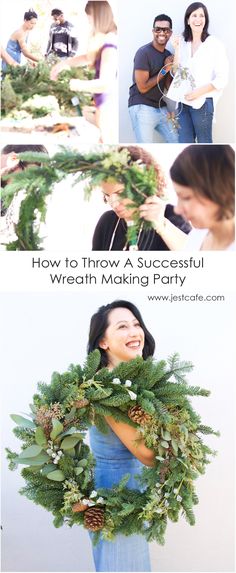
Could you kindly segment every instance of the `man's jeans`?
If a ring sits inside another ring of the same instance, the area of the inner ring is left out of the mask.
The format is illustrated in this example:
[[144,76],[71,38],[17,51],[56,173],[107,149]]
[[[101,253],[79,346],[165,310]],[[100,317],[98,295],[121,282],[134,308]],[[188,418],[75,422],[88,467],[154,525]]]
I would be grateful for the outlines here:
[[141,104],[140,104],[129,107],[129,112],[133,129],[137,143],[153,143],[157,142],[174,143],[178,143],[178,134],[171,120],[167,116],[168,112],[166,107],[161,108],[161,109]]
[[197,109],[185,104],[179,104],[178,114],[179,130],[179,143],[193,143],[196,141],[199,143],[212,143],[212,126],[214,109],[213,102],[213,98],[206,98],[205,102],[201,108]]

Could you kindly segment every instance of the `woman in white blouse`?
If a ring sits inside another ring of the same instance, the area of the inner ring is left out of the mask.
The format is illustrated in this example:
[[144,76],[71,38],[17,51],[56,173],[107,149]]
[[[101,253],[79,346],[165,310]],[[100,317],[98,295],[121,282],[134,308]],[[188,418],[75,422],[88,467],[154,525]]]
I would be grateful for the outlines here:
[[216,37],[208,34],[209,18],[206,6],[200,2],[194,2],[186,9],[184,20],[185,28],[182,37],[175,37],[172,42],[175,49],[175,55],[174,68],[176,72],[168,93],[169,98],[178,102],[179,143],[212,143],[212,125],[216,104],[228,80],[228,62],[224,46]]
[[218,144],[212,145],[197,145],[193,144],[185,147],[173,164],[170,170],[171,177],[178,199],[178,203],[174,210],[176,214],[180,215],[191,222],[193,228],[188,237],[185,249],[194,251],[199,250],[235,250],[235,221],[234,217],[235,207],[235,154],[233,148],[229,145]]

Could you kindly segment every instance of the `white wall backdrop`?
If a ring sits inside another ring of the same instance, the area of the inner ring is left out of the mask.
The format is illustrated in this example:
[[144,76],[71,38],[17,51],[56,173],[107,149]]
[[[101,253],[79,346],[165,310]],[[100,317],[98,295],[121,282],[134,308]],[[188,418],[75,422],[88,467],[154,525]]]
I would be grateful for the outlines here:
[[[134,56],[138,48],[152,41],[152,28],[154,17],[159,14],[164,13],[170,16],[173,22],[173,35],[181,34],[183,30],[184,14],[191,1],[185,0],[149,0],[145,2],[140,0],[120,0],[119,5],[119,91],[120,136],[119,141],[124,142],[133,142],[134,138],[128,112],[128,100],[129,88],[132,83],[133,62]],[[227,0],[223,3],[215,0],[205,0],[205,4],[209,12],[210,22],[209,30],[210,34],[217,36],[225,45],[230,64],[230,72],[229,83],[217,105],[216,120],[213,132],[213,139],[215,143],[234,143],[235,105],[234,85],[235,71],[235,4],[233,0]],[[173,52],[170,42],[167,47]]]
[[153,334],[157,342],[156,359],[165,358],[177,350],[183,359],[193,360],[195,367],[189,378],[189,383],[209,388],[213,394],[208,398],[195,398],[192,403],[201,415],[204,423],[221,431],[221,438],[207,437],[207,443],[219,452],[197,483],[200,504],[195,509],[196,525],[192,528],[183,520],[177,524],[169,523],[165,547],[160,547],[155,543],[151,543],[152,571],[187,572],[191,571],[212,572],[234,571],[233,530],[234,496],[233,481],[234,468],[233,411],[234,407],[233,344],[232,316],[233,312],[233,295],[227,293],[225,302],[200,305],[195,303],[153,303],[148,301],[146,295],[132,290],[132,298],[126,290],[114,288],[110,293],[103,293],[98,290],[95,298],[89,293],[42,293],[2,294],[1,318],[3,326],[1,330],[3,405],[2,415],[3,423],[2,441],[3,451],[2,514],[3,534],[2,557],[2,570],[6,572],[94,571],[88,535],[81,527],[54,529],[51,515],[17,493],[23,482],[18,472],[9,472],[4,453],[6,446],[18,451],[20,443],[12,433],[13,424],[8,414],[27,412],[38,381],[49,382],[52,371],[65,371],[70,363],[82,363],[86,355],[86,343],[90,318],[100,305],[118,298],[131,299],[140,308],[147,326]]

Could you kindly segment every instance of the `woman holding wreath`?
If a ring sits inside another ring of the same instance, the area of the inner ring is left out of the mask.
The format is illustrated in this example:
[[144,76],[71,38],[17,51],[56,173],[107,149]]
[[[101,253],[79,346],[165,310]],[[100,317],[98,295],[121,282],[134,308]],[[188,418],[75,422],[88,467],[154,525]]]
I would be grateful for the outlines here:
[[[130,161],[142,165],[144,169],[154,168],[156,179],[156,195],[147,198],[139,208],[140,217],[145,221],[151,222],[151,228],[147,230],[143,229],[143,225],[141,224],[137,240],[139,250],[151,251],[180,250],[184,247],[187,239],[187,235],[191,229],[190,224],[180,214],[175,214],[173,206],[165,202],[163,198],[165,193],[166,183],[164,175],[160,166],[155,160],[150,153],[138,146],[130,146],[119,149],[127,149],[130,157]],[[123,184],[116,182],[104,181],[101,186],[105,203],[108,203],[112,210],[105,212],[100,218],[96,226],[93,237],[92,250],[129,250],[130,246],[126,238],[127,230],[127,226],[131,224],[134,213],[130,199],[120,196],[124,189]]]
[[[119,363],[131,361],[139,355],[146,359],[154,354],[155,346],[155,341],[145,325],[138,309],[132,303],[122,300],[115,301],[99,308],[97,312],[91,317],[88,347],[88,353],[98,348],[101,353],[101,360],[100,367],[107,367],[112,371]],[[93,453],[96,460],[95,481],[96,488],[105,487],[109,488],[119,481],[125,474],[129,473],[130,477],[127,487],[134,489],[139,489],[135,476],[141,473],[142,465],[153,466],[154,454],[140,439],[138,430],[122,422],[117,422],[111,417],[105,417],[110,431],[106,434],[102,434],[94,425],[90,431],[90,442]],[[132,535],[128,537],[118,534],[114,542],[101,540],[93,549],[96,571],[150,571],[148,545],[144,537],[140,535]]]

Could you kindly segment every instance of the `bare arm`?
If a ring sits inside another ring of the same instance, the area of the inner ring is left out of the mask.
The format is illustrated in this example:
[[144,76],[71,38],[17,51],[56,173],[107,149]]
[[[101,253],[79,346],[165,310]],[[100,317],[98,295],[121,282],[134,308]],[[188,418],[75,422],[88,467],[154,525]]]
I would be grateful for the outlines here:
[[85,91],[93,93],[103,93],[111,90],[112,85],[114,85],[116,81],[117,65],[117,50],[111,47],[103,50],[101,59],[100,74],[98,79],[90,80],[82,80],[72,79],[70,82],[70,89],[77,91]]
[[145,446],[144,440],[140,439],[140,434],[138,430],[122,422],[116,422],[113,417],[107,416],[105,419],[111,428],[121,441],[134,456],[143,464],[148,466],[153,467],[154,463],[155,455],[153,451]]
[[81,55],[70,57],[54,65],[51,70],[50,75],[51,80],[57,80],[58,75],[64,70],[69,70],[72,68],[76,67],[80,67],[88,65],[90,65],[90,59],[89,55],[85,54],[86,55]]
[[21,50],[25,57],[35,62],[37,62],[41,60],[42,59],[40,56],[36,56],[31,53],[28,49],[23,34],[18,34],[20,35],[16,36],[16,40],[17,40],[20,46]]
[[[151,77],[149,75],[149,71],[136,69],[138,70],[135,70],[135,81],[137,86],[140,93],[145,93],[157,85],[157,83],[165,77],[159,72],[155,76]],[[173,58],[172,56],[168,56],[165,60],[165,68],[166,72],[169,72],[172,66]]]

